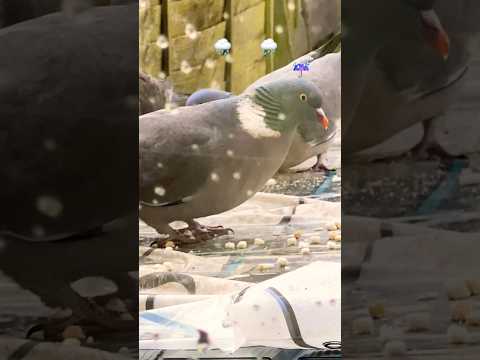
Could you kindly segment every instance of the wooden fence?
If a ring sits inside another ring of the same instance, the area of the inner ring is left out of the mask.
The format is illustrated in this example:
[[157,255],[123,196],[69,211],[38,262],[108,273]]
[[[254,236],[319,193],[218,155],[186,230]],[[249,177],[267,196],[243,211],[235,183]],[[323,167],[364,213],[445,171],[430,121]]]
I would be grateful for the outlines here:
[[[307,35],[302,32],[299,23],[303,18],[301,0],[140,0],[140,69],[147,74],[161,78],[168,76],[177,92],[189,94],[200,88],[211,87],[239,93],[255,80],[274,69],[282,66],[311,49]],[[214,43],[221,38],[227,38],[232,44],[230,56],[224,57],[215,52]],[[278,43],[278,48],[274,55],[263,56],[260,45],[263,40],[270,37]],[[318,2],[339,2],[339,0],[314,0]]]

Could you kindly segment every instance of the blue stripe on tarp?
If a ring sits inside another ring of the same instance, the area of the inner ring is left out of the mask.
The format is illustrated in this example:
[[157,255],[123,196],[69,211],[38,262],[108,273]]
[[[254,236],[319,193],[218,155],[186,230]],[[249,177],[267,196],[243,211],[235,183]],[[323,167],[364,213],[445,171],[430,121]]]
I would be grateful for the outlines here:
[[450,197],[457,187],[458,183],[458,177],[462,170],[467,166],[467,162],[463,160],[456,159],[450,167],[446,176],[440,184],[420,206],[417,210],[417,215],[424,215],[431,214],[440,207],[442,203]]
[[242,265],[244,261],[245,257],[246,256],[242,256],[234,257],[232,255],[226,265],[223,267],[221,272],[225,275],[223,276],[228,276],[233,275],[240,265]]
[[167,317],[161,315],[157,313],[149,312],[140,313],[140,318],[142,318],[160,325],[162,325],[175,330],[180,330],[186,334],[195,336],[199,334],[199,330],[194,327],[171,319]]
[[323,181],[312,194],[313,196],[317,196],[322,194],[328,191],[332,186],[333,178],[336,174],[336,170],[328,170],[326,174],[325,178]]

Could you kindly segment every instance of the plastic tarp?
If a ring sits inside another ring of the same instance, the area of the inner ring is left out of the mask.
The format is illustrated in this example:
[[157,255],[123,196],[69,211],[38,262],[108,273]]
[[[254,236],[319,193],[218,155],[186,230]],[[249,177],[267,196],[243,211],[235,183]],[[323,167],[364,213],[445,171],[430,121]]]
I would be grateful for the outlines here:
[[326,343],[340,341],[341,333],[341,283],[340,262],[317,261],[298,269],[251,286],[231,294],[214,296],[198,301],[165,307],[140,313],[140,349],[196,349],[200,343],[208,341],[211,348],[218,348],[224,351],[234,351],[240,347],[251,346],[267,346],[283,348],[324,348]]

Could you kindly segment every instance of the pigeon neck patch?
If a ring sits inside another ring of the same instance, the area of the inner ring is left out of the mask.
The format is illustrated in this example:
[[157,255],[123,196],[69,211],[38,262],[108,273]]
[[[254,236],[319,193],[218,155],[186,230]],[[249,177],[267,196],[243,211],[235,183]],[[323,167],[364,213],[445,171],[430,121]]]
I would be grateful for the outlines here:
[[280,103],[272,96],[268,90],[263,87],[259,87],[255,91],[254,95],[242,97],[237,104],[237,112],[242,128],[254,138],[267,138],[265,137],[277,138],[281,136],[283,131],[288,128],[288,122],[285,114],[282,113]]

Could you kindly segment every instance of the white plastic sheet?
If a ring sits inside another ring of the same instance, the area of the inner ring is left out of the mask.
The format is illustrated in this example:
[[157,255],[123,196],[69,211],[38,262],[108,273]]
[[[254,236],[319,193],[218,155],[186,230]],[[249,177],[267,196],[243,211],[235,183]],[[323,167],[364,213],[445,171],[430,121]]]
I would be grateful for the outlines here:
[[341,285],[340,262],[317,261],[311,264],[272,279],[251,286],[245,290],[227,295],[213,296],[206,300],[161,308],[140,313],[140,349],[196,349],[199,342],[199,330],[206,332],[210,343],[210,347],[232,352],[242,346],[269,346],[283,348],[316,347],[323,348],[325,343],[332,341],[340,341],[341,331]]

